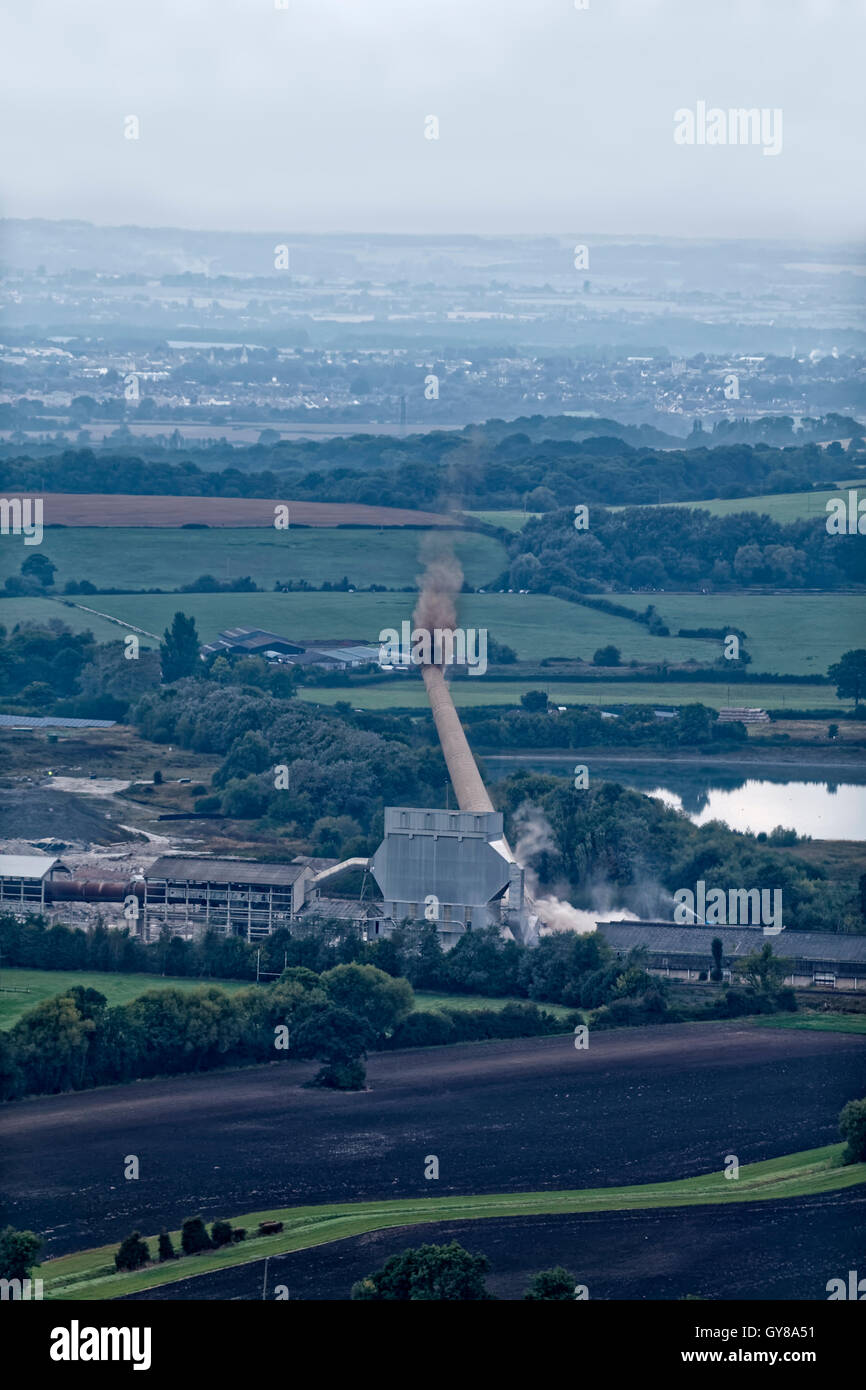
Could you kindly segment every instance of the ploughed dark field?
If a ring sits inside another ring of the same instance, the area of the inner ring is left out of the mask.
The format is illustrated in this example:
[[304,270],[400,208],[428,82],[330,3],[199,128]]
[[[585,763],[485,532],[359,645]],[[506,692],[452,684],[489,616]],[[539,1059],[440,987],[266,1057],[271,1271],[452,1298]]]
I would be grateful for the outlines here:
[[[569,1035],[373,1055],[368,1064],[368,1092],[337,1094],[301,1088],[316,1064],[287,1063],[137,1084],[15,1103],[0,1113],[0,1221],[43,1233],[49,1255],[119,1240],[136,1227],[145,1233],[177,1227],[185,1217],[199,1213],[208,1220],[284,1206],[405,1196],[592,1187],[670,1180],[721,1169],[728,1153],[744,1164],[836,1141],[839,1109],[866,1090],[866,1038],[829,1032],[757,1029],[735,1022],[672,1025],[593,1034],[587,1051],[576,1051]],[[440,1180],[424,1180],[424,1160],[431,1153],[439,1158]],[[125,1157],[139,1156],[140,1179],[124,1180]]]
[[[866,1195],[857,1190],[780,1202],[746,1203],[721,1211],[718,1207],[507,1218],[432,1223],[419,1228],[395,1228],[269,1259],[267,1273],[267,1298],[274,1299],[281,1284],[291,1300],[348,1300],[353,1283],[379,1268],[391,1256],[420,1243],[459,1241],[465,1248],[490,1258],[487,1288],[500,1299],[520,1300],[534,1273],[561,1264],[587,1289],[589,1299],[678,1299],[690,1294],[709,1299],[827,1300],[826,1282],[862,1265],[862,1232],[866,1218]],[[134,1295],[124,1300],[261,1300],[264,1286],[263,1260]]]

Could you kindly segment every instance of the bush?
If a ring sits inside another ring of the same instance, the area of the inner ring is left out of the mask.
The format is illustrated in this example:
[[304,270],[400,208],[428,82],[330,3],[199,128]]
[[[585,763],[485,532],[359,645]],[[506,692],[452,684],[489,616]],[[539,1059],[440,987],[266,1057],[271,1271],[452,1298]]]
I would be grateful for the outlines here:
[[233,1228],[231,1233],[232,1243],[238,1243],[242,1241],[246,1238],[246,1228],[239,1228]]
[[541,1271],[535,1275],[524,1296],[524,1301],[575,1301],[575,1279],[563,1266],[550,1269]]
[[196,1254],[212,1248],[212,1242],[204,1223],[201,1217],[189,1218],[183,1222],[181,1236],[181,1244],[184,1255]]
[[159,1234],[158,1245],[158,1256],[159,1262],[164,1262],[177,1258],[169,1233],[164,1230]]
[[597,649],[593,656],[593,665],[601,667],[613,667],[621,665],[621,654],[618,648],[613,644]]
[[390,1040],[390,1045],[395,1048],[434,1046],[444,1045],[453,1040],[455,1032],[454,1026],[449,1017],[442,1013],[418,1010],[413,1012],[397,1026]]
[[843,1163],[848,1164],[866,1162],[866,1099],[849,1101],[842,1109],[839,1119],[839,1127],[841,1135],[847,1142],[843,1155]]
[[150,1261],[150,1253],[147,1243],[143,1240],[139,1231],[135,1231],[123,1241],[115,1255],[115,1266],[118,1271],[131,1271],[141,1268]]
[[25,1279],[29,1277],[43,1244],[42,1238],[33,1232],[26,1230],[19,1230],[7,1225],[0,1233],[0,1278],[11,1279]]
[[363,1090],[366,1086],[366,1071],[363,1062],[358,1059],[345,1060],[324,1065],[308,1085],[312,1086],[340,1090]]
[[217,813],[221,810],[222,801],[220,796],[209,794],[196,799],[194,803],[194,809],[196,813]]
[[232,1243],[232,1227],[229,1221],[220,1220],[213,1223],[210,1234],[212,1243],[215,1248],[219,1248]]
[[493,1297],[486,1289],[485,1276],[491,1266],[486,1256],[472,1254],[453,1240],[448,1246],[425,1245],[409,1249],[387,1260],[382,1268],[354,1285],[351,1294],[352,1300],[371,1301],[486,1301]]

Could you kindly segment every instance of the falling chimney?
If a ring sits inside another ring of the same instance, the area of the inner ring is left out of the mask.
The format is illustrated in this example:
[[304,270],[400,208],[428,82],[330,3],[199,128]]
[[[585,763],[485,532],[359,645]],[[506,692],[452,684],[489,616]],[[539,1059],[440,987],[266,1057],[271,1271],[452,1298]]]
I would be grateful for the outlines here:
[[459,807],[462,811],[491,812],[494,808],[479,772],[446,683],[442,669],[433,665],[425,665],[421,669],[440,743]]

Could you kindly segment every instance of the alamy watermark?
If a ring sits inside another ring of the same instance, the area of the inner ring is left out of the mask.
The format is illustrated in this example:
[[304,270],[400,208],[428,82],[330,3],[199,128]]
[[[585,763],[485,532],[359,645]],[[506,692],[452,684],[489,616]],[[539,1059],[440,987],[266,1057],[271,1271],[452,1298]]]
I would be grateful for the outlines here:
[[749,145],[762,146],[763,155],[775,156],[781,153],[783,140],[783,114],[781,108],[730,108],[708,107],[706,100],[698,100],[694,111],[689,108],[675,110],[673,140],[680,145]]
[[779,932],[782,928],[782,889],[737,888],[726,890],[719,888],[707,889],[705,881],[699,879],[694,890],[686,888],[674,892],[674,921],[680,925],[703,924],[711,926],[738,925],[773,927]]
[[826,528],[828,535],[866,535],[866,497],[860,500],[857,489],[848,490],[847,498],[840,496],[828,498],[825,509],[827,513]]
[[41,545],[43,538],[43,498],[0,498],[0,535],[23,535],[25,545]]
[[469,676],[483,675],[487,669],[487,629],[463,628],[413,628],[408,620],[403,620],[399,633],[395,628],[383,629],[379,635],[379,666],[435,665],[439,666],[456,665],[467,666]]

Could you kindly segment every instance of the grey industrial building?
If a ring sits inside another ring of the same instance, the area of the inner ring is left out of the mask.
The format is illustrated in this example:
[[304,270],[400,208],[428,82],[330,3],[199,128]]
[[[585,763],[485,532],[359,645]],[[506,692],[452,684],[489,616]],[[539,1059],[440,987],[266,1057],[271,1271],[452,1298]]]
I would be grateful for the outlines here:
[[696,980],[713,966],[712,942],[715,937],[722,941],[722,966],[724,978],[730,979],[737,962],[770,941],[775,955],[791,962],[791,970],[784,983],[799,988],[813,986],[853,990],[866,988],[866,935],[848,935],[790,930],[767,936],[760,927],[722,927],[680,926],[667,922],[599,922],[597,929],[617,954],[623,956],[637,946],[648,951],[648,967],[652,973],[674,979]]
[[156,861],[144,875],[143,919],[141,933],[144,939],[155,939],[165,926],[172,932],[189,936],[208,930],[243,936],[249,941],[260,939],[282,926],[289,926],[305,904],[308,888],[314,877],[314,871],[304,863],[273,864],[231,859],[199,859],[165,856]]
[[383,897],[383,916],[395,923],[404,919],[436,921],[444,948],[453,945],[468,929],[492,925],[519,929],[525,911],[523,871],[511,856],[504,839],[502,812],[490,811],[455,811],[436,809],[386,807],[384,839],[369,864]]

